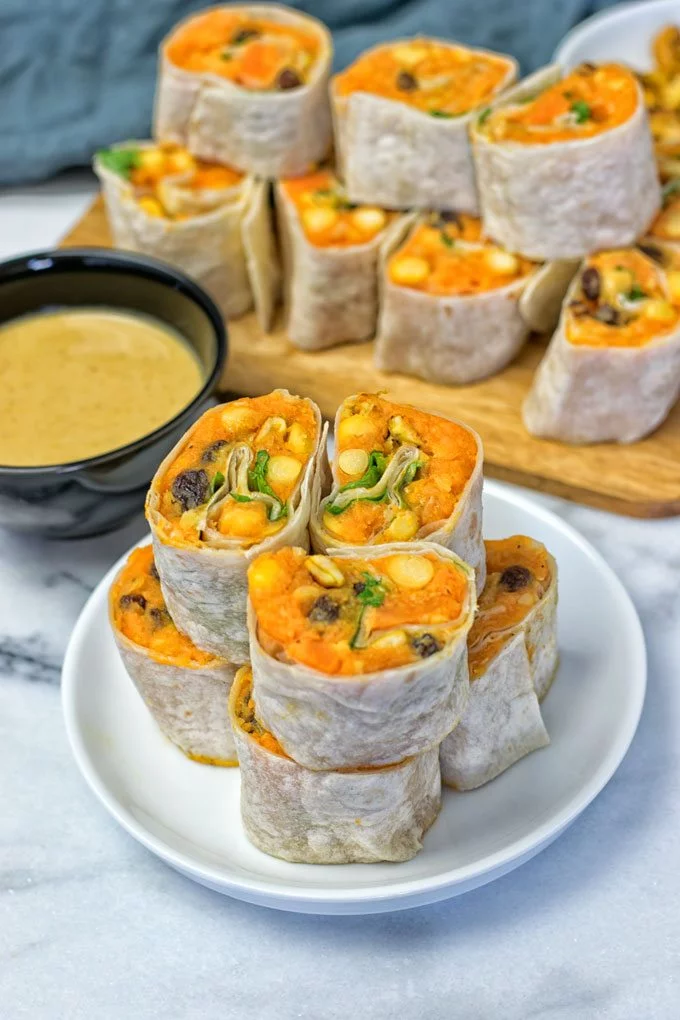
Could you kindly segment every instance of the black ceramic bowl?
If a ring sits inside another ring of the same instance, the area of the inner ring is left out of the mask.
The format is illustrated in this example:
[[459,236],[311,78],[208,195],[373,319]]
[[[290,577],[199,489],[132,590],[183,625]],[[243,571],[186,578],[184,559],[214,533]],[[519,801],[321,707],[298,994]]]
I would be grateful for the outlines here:
[[204,369],[204,382],[200,391],[178,415],[149,434],[125,446],[82,461],[48,467],[0,467],[0,526],[54,538],[81,537],[107,531],[124,523],[142,508],[146,489],[158,465],[186,429],[208,405],[226,358],[227,339],[224,321],[212,299],[189,278],[164,262],[130,253],[94,248],[45,251],[0,263],[0,323],[38,310],[100,305],[119,310],[142,312],[172,326],[192,345]]

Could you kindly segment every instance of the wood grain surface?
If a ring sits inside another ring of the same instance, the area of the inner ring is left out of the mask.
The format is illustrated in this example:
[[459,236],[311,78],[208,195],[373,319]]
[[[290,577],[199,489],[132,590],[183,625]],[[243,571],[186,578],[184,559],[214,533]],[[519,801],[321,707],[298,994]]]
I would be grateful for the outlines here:
[[[221,383],[223,389],[243,395],[258,395],[280,386],[316,400],[327,417],[332,418],[340,401],[356,390],[388,390],[393,399],[462,419],[480,433],[485,447],[485,474],[589,505],[637,517],[660,517],[680,514],[680,404],[675,407],[664,425],[646,440],[627,446],[611,444],[575,447],[529,437],[521,422],[520,407],[544,348],[540,342],[530,342],[516,360],[498,376],[474,385],[459,387],[436,386],[403,375],[388,375],[373,368],[372,344],[350,345],[314,354],[296,351],[280,328],[263,336],[252,313],[229,324],[229,360]],[[98,198],[82,219],[62,241],[62,246],[111,246],[102,200]]]

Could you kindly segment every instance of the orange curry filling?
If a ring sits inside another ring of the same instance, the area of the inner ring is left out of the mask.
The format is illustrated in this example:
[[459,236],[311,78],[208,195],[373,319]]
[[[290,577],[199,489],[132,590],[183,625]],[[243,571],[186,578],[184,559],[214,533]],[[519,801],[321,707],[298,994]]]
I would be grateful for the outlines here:
[[281,530],[293,509],[303,473],[318,441],[318,427],[312,403],[304,398],[274,392],[265,396],[239,399],[206,412],[162,479],[160,493],[161,532],[167,542],[195,546],[210,537],[233,539],[240,546],[252,545]]
[[425,537],[452,515],[476,465],[477,447],[475,436],[464,426],[406,405],[396,404],[376,394],[360,394],[343,402],[336,434],[335,483],[333,491],[322,503],[324,528],[337,540],[354,545],[403,541]]
[[250,666],[240,668],[234,680],[235,690],[234,712],[238,723],[244,732],[268,751],[283,757],[287,757],[277,739],[269,731],[265,730],[255,715],[255,705],[252,693],[252,670]]
[[502,540],[486,541],[487,581],[479,600],[477,613],[468,637],[468,658],[471,681],[479,678],[513,635],[527,615],[544,598],[552,579],[551,567],[544,545],[525,536],[518,535]]
[[486,102],[502,88],[511,76],[512,65],[506,58],[424,38],[417,38],[367,52],[333,80],[337,96],[344,97],[356,92],[365,92],[401,102],[436,117],[448,118],[462,115]]
[[598,67],[584,62],[558,82],[550,86],[528,101],[500,107],[489,114],[483,113],[478,124],[488,137],[495,141],[505,141],[529,144],[545,144],[585,139],[612,129],[626,122],[636,110],[639,99],[638,85],[632,72],[619,64],[604,64]]
[[244,174],[223,165],[202,161],[193,156],[183,147],[169,142],[152,146],[136,147],[132,145],[116,147],[98,152],[98,159],[104,166],[130,182],[138,205],[150,216],[175,220],[183,220],[219,207],[233,197],[228,193],[242,182]]
[[154,562],[153,546],[147,545],[132,551],[125,566],[111,589],[111,608],[114,625],[118,631],[135,644],[148,650],[156,660],[190,668],[206,666],[215,661],[215,657],[196,648],[189,638],[178,631],[166,608]]
[[288,199],[294,203],[301,226],[307,239],[316,247],[346,247],[359,245],[371,242],[395,216],[376,206],[356,205],[348,201],[344,189],[332,172],[326,169],[321,169],[307,176],[283,181],[283,189]]
[[308,81],[319,51],[319,41],[314,34],[292,24],[279,23],[240,9],[217,8],[196,16],[175,31],[166,46],[166,56],[172,64],[187,71],[213,74],[251,91],[286,90],[299,87]]
[[404,242],[389,259],[387,271],[388,277],[393,284],[414,289],[437,296],[472,295],[507,286],[531,272],[536,264],[520,256],[513,254],[485,239],[482,234],[481,220],[468,214],[445,212],[429,216],[426,221],[417,225]]
[[253,561],[248,572],[249,594],[256,616],[259,641],[269,654],[284,661],[296,662],[329,675],[355,675],[408,665],[441,652],[455,633],[470,601],[468,576],[459,564],[430,553],[399,554],[362,559],[309,555],[301,548],[285,547],[273,553],[262,554]]
[[566,337],[571,344],[595,347],[640,347],[677,328],[680,317],[680,272],[676,269],[666,270],[641,250],[633,248],[601,252],[588,258],[580,278],[578,289],[567,310],[566,325]]

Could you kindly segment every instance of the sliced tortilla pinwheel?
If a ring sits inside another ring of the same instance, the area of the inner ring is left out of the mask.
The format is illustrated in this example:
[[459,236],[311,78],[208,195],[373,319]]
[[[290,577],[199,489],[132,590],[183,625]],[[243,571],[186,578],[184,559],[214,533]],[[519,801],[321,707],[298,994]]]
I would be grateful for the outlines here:
[[550,743],[538,704],[548,691],[557,667],[556,618],[557,592],[557,564],[542,544],[524,536],[515,536],[506,539],[486,542],[487,560],[487,583],[481,596],[476,617],[468,637],[469,701],[461,722],[440,746],[442,781],[460,790],[473,789],[493,779],[527,754]]
[[[633,442],[653,431],[665,418],[680,393],[680,266],[668,270],[639,249],[623,249],[598,253],[588,258],[571,286],[560,321],[523,406],[524,423],[531,434],[570,443]],[[678,258],[668,248],[667,259]],[[658,255],[662,251],[658,244],[653,251]]]
[[540,271],[537,264],[510,253],[483,237],[480,219],[464,214],[447,212],[422,216],[405,239],[387,259],[384,269],[381,310],[374,359],[380,369],[405,373],[443,384],[465,384],[491,375],[504,368],[521,349],[531,327],[519,304],[528,282]]
[[455,727],[467,704],[468,682],[464,665],[465,643],[476,605],[473,569],[450,551],[430,543],[396,543],[368,549],[345,549],[331,556],[306,554],[304,549],[287,547],[258,557],[249,569],[249,623],[254,684],[253,693],[258,718],[276,737],[288,755],[307,768],[318,770],[390,764],[430,749]]
[[260,553],[292,543],[305,546],[311,502],[311,487],[316,461],[326,441],[319,409],[311,400],[294,396],[285,390],[276,390],[264,397],[244,398],[208,410],[171,451],[158,468],[147,497],[146,514],[152,530],[155,558],[167,605],[177,625],[200,648],[241,665],[249,659],[246,616],[248,564]]
[[468,133],[469,125],[476,113],[516,78],[518,64],[510,57],[430,38],[422,37],[383,44],[363,53],[349,68],[332,78],[331,92],[339,160],[350,200],[394,208],[460,209],[472,213],[478,212],[478,199]]
[[177,25],[161,44],[154,121],[154,137],[183,144],[199,158],[220,162],[263,177],[296,176],[307,172],[326,156],[331,145],[331,117],[327,90],[333,46],[328,28],[313,17],[279,4],[227,4],[192,15]]
[[392,765],[351,770],[315,772],[305,768],[287,756],[274,736],[257,719],[251,688],[252,678],[250,667],[240,668],[228,703],[241,767],[241,813],[245,831],[251,842],[263,852],[289,861],[316,864],[366,863],[409,860],[421,849],[423,835],[437,817],[442,797],[437,748]]
[[366,341],[374,336],[378,313],[378,268],[380,252],[404,219],[375,206],[355,206],[347,201],[345,192],[332,171],[323,169],[304,177],[279,182],[276,191],[284,266],[287,335],[296,346],[306,350],[320,350],[340,343]]
[[148,545],[134,550],[112,584],[109,599],[110,622],[123,664],[141,696],[162,732],[191,759],[211,765],[237,765],[236,749],[227,710],[227,702],[236,667],[196,648],[188,637],[178,631],[167,610],[155,567],[152,546]]
[[255,307],[262,329],[269,329],[279,288],[279,273],[270,214],[268,185],[227,167],[196,160],[185,148],[169,143],[159,145],[146,141],[130,141],[97,153],[93,167],[101,182],[113,241],[117,246],[161,258],[192,276],[209,291],[227,318],[237,317]]
[[427,539],[452,550],[476,570],[478,592],[484,585],[485,560],[482,536],[482,443],[477,433],[461,423],[393,402],[377,394],[361,393],[346,398],[338,409],[335,422],[335,453],[331,493],[323,496],[324,475],[319,471],[315,477],[310,528],[314,549],[323,552],[347,547]]
[[537,259],[579,258],[597,249],[631,245],[646,229],[660,206],[660,191],[646,112],[641,88],[630,70],[615,64],[580,65],[564,77],[557,65],[538,72],[512,89],[480,115],[473,124],[471,132],[484,231],[509,250]]
[[660,242],[664,246],[676,246],[680,249],[680,179],[675,179],[667,184],[663,189],[662,204],[661,210],[649,229],[648,236],[650,243]]

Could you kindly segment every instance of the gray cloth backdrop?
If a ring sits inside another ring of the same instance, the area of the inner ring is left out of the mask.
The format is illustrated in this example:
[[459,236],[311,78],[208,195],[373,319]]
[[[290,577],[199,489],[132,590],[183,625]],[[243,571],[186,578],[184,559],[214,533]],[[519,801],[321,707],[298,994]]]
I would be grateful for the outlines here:
[[[0,0],[0,184],[36,181],[65,168],[87,164],[96,148],[130,137],[145,137],[149,134],[158,43],[173,24],[191,12],[207,6],[206,0]],[[335,68],[346,66],[362,49],[381,40],[420,33],[458,40],[514,54],[526,73],[548,60],[563,34],[583,17],[609,4],[612,0],[298,0],[290,5],[322,18],[333,30],[336,51]]]

